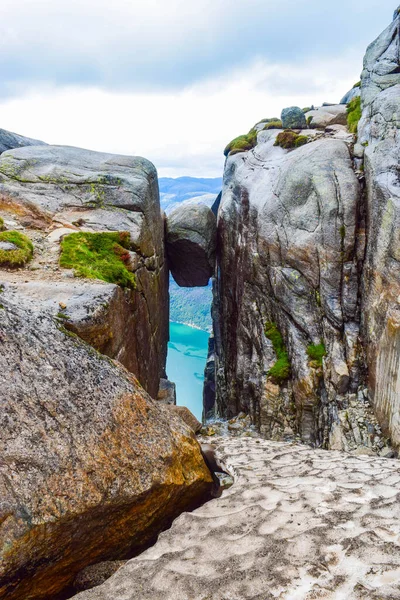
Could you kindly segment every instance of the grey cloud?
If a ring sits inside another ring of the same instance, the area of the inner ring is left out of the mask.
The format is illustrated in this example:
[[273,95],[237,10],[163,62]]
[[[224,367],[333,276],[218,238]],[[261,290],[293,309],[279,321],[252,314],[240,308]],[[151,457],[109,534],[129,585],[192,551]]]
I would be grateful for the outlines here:
[[83,0],[79,3],[64,0],[36,3],[25,0],[4,0],[0,9],[0,93],[4,96],[41,83],[60,85],[95,85],[106,89],[144,91],[181,88],[260,58],[276,64],[287,62],[298,64],[307,57],[316,56],[320,59],[346,53],[350,49],[359,49],[360,55],[366,46],[390,20],[394,3],[390,0],[338,0],[334,3],[281,0],[247,0],[241,4],[234,0],[170,0],[162,4],[160,0],[137,0],[129,4],[121,0],[111,2]]

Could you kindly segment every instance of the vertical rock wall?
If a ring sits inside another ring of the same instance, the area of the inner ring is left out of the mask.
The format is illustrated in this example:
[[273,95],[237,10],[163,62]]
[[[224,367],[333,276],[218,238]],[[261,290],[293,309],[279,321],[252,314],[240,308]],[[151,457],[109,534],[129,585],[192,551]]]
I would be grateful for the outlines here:
[[391,437],[394,444],[400,445],[400,249],[400,54],[400,10],[398,9],[391,24],[367,49],[361,80],[362,118],[359,124],[359,141],[365,148],[364,167],[367,190],[368,241],[363,279],[363,330],[369,370],[369,389],[376,413],[385,430]]

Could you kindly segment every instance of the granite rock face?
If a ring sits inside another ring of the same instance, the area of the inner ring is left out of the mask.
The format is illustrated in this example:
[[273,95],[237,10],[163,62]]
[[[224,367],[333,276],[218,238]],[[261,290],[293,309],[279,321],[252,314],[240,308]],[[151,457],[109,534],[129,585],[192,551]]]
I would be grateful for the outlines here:
[[[229,157],[226,164],[223,193],[218,218],[217,295],[216,352],[217,413],[231,417],[242,411],[250,414],[254,423],[268,436],[289,426],[299,431],[304,440],[327,446],[333,425],[339,418],[339,410],[349,402],[348,395],[357,393],[360,378],[357,350],[360,313],[358,293],[364,246],[360,189],[346,142],[323,137],[290,152],[274,146],[276,130],[259,133],[257,147],[244,157]],[[279,357],[265,333],[266,324],[273,322],[281,335],[290,361],[290,376],[279,382],[268,375]],[[314,361],[308,351],[323,344],[327,355],[319,362]]]
[[0,597],[9,600],[56,599],[84,567],[97,562],[127,558],[145,545],[182,510],[204,500],[211,486],[211,476],[202,458],[199,445],[189,428],[165,408],[149,397],[132,374],[63,328],[46,307],[36,312],[23,297],[3,289],[1,293],[0,326],[1,447],[0,504],[0,546],[1,550]]
[[308,447],[248,438],[212,438],[218,449],[217,455],[235,475],[235,483],[220,498],[214,499],[192,513],[181,515],[169,530],[161,534],[155,546],[127,563],[102,585],[76,596],[76,600],[217,600],[330,599],[362,600],[395,599],[400,598],[400,558],[398,550],[400,507],[397,499],[400,492],[400,471],[398,461],[374,457],[353,457],[343,453],[314,450]]
[[362,117],[358,127],[358,141],[345,127],[346,108],[339,105],[325,105],[308,116],[328,115],[318,123],[323,130],[301,130],[308,138],[306,145],[287,151],[273,145],[277,132],[261,131],[253,149],[238,156],[229,156],[226,162],[222,197],[218,215],[218,249],[213,312],[215,341],[216,415],[232,417],[242,411],[251,415],[252,421],[265,436],[278,439],[292,431],[306,441],[319,446],[354,451],[362,447],[384,454],[388,437],[397,448],[400,444],[399,312],[398,308],[400,272],[398,268],[399,193],[400,14],[397,10],[393,22],[367,50],[361,82]]
[[[22,148],[3,153],[0,158],[0,213],[9,229],[21,230],[33,240],[35,248],[34,258],[24,271],[16,273],[0,271],[0,280],[19,284],[39,300],[52,304],[56,315],[59,310],[59,303],[63,302],[66,325],[101,352],[120,361],[137,376],[140,382],[152,396],[156,398],[160,378],[164,375],[168,335],[168,272],[164,252],[164,224],[160,209],[157,176],[154,166],[144,159],[93,152],[69,147],[39,146]],[[79,231],[99,232],[116,231],[127,231],[130,235],[131,270],[136,274],[136,290],[124,290],[113,284],[106,286],[90,280],[77,279],[71,282],[71,271],[58,267],[59,243],[62,235]]]
[[284,129],[302,129],[306,128],[306,119],[304,114],[301,108],[297,107],[289,107],[282,110],[281,117],[282,125]]
[[182,206],[177,208],[168,215],[167,222],[167,250],[170,270],[177,284],[183,287],[206,286],[214,270],[215,262],[216,236],[216,218],[211,209],[203,205],[194,205],[192,206]]
[[39,146],[46,145],[45,142],[22,136],[18,134],[2,129],[0,129],[0,154],[8,150],[28,146]]
[[400,219],[400,13],[397,9],[393,22],[368,48],[365,56],[361,82],[362,117],[359,123],[359,142],[365,146],[364,161],[368,223],[368,240],[363,280],[363,332],[367,357],[369,390],[376,413],[383,427],[396,446],[400,446],[400,373],[399,369],[400,351],[400,264],[399,241]]

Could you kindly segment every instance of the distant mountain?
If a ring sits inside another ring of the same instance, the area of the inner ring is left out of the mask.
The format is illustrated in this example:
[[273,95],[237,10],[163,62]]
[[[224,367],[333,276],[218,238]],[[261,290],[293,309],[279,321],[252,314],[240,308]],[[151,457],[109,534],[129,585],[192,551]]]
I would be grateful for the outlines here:
[[179,204],[184,203],[197,204],[202,203],[211,207],[216,197],[221,190],[222,186],[222,178],[196,178],[187,176],[178,178],[159,178],[160,197],[161,207],[167,214]]

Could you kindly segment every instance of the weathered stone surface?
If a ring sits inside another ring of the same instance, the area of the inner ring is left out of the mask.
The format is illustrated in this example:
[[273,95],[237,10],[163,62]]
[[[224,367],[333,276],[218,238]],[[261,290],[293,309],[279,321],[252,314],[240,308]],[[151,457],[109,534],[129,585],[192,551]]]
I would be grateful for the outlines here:
[[124,565],[126,561],[105,561],[87,567],[80,572],[75,579],[73,585],[75,592],[80,592],[100,585],[106,581],[110,577],[120,568]]
[[400,13],[396,12],[394,21],[369,47],[365,56],[361,82],[362,118],[359,123],[359,142],[365,145],[364,163],[369,231],[363,280],[363,333],[367,354],[370,396],[381,424],[396,446],[400,447],[400,373],[399,369],[400,349],[400,263],[399,242],[400,220],[400,180],[399,176],[400,140]]
[[169,262],[169,266],[176,283],[183,287],[206,286],[213,272],[215,261],[216,237],[216,218],[211,209],[204,205],[179,207],[170,213],[167,220],[167,250]]
[[347,104],[353,99],[360,96],[361,91],[359,86],[355,86],[344,95],[340,102],[340,104],[345,105]]
[[176,405],[176,384],[166,379],[160,379],[159,392],[158,390],[157,400],[165,404],[172,405]]
[[[72,330],[105,354],[120,361],[137,376],[140,382],[153,397],[157,395],[160,376],[164,376],[168,334],[168,271],[164,254],[164,224],[160,209],[156,169],[143,158],[112,155],[67,147],[40,146],[21,148],[6,152],[0,156],[0,215],[15,222],[14,228],[24,231],[34,241],[35,253],[30,267],[16,276],[0,272],[0,279],[20,282],[31,281],[37,299],[41,296],[56,306],[63,295],[67,304],[66,317]],[[110,285],[106,294],[102,285],[103,306],[95,297],[98,284],[90,280],[77,283],[78,292],[73,292],[69,273],[58,267],[59,241],[63,234],[81,231],[129,231],[131,238],[131,267],[136,277],[136,290],[124,290]],[[70,302],[67,287],[71,287]],[[68,284],[63,278],[69,274]],[[75,313],[70,314],[72,303]],[[77,313],[79,302],[81,313]]]
[[185,406],[169,405],[168,408],[172,413],[178,415],[190,428],[194,433],[198,433],[202,428],[202,423],[198,421],[191,411]]
[[[274,146],[275,131],[260,133],[256,150],[245,157],[229,157],[226,164],[222,201],[219,209],[216,305],[213,312],[219,312],[218,322],[213,324],[216,336],[217,412],[230,418],[242,410],[250,414],[255,424],[274,435],[276,423],[281,431],[294,424],[305,440],[329,446],[329,430],[337,419],[337,411],[348,392],[357,390],[359,379],[357,361],[354,357],[359,321],[358,287],[363,254],[363,229],[360,220],[360,190],[346,143],[325,137],[289,152]],[[291,377],[275,392],[270,386],[268,372],[277,360],[271,342],[264,334],[265,322],[275,322],[282,335],[290,361]],[[325,344],[326,354],[322,366],[316,365],[307,354],[308,346]]]
[[366,456],[357,457],[300,446],[245,438],[217,440],[219,457],[235,472],[235,484],[219,498],[213,500],[190,514],[184,513],[174,523],[171,529],[161,534],[155,546],[129,562],[101,586],[76,596],[76,600],[191,600],[272,600],[276,598],[310,600],[316,598],[356,600],[400,599],[400,556],[398,549],[400,506],[398,500],[400,489],[400,469],[398,461]]
[[202,458],[199,445],[189,428],[164,407],[150,398],[130,373],[65,330],[44,306],[42,311],[33,310],[26,297],[3,289],[0,295],[0,395],[1,453],[0,480],[0,597],[9,600],[55,600],[63,589],[72,583],[77,573],[89,564],[128,557],[144,546],[183,509],[204,499],[211,485],[211,476]]
[[321,107],[310,111],[305,114],[308,126],[312,128],[323,128],[336,124],[343,125],[347,125],[347,117],[346,106],[340,104],[326,107]]
[[8,150],[28,146],[33,146],[46,145],[45,142],[33,139],[2,129],[0,129],[0,154]]
[[281,119],[283,128],[304,129],[307,127],[306,120],[305,116],[301,108],[297,107],[290,107],[282,110],[281,115]]

